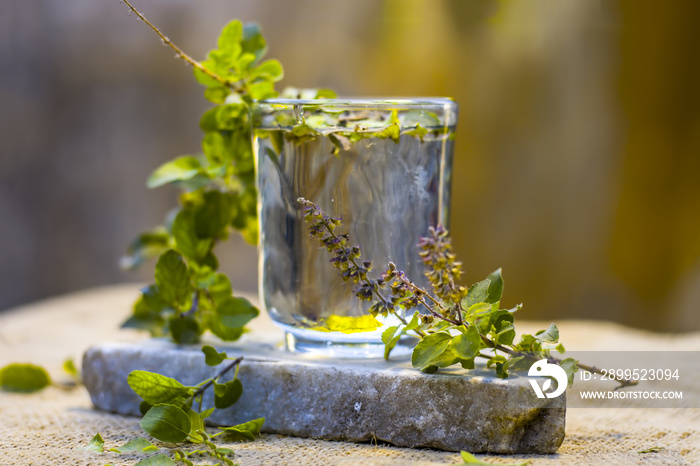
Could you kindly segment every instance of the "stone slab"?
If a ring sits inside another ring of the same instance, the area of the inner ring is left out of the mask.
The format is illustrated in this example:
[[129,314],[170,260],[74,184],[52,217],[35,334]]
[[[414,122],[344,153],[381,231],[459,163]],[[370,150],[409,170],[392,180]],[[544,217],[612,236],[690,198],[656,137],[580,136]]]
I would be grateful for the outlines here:
[[[262,432],[296,436],[360,442],[381,441],[404,447],[429,447],[454,451],[509,453],[554,453],[564,440],[566,403],[564,397],[540,400],[535,397],[526,377],[513,376],[507,379],[492,377],[492,371],[478,368],[469,372],[459,369],[442,370],[436,374],[424,374],[410,367],[410,361],[391,362],[314,359],[288,353],[271,344],[248,341],[242,345],[212,344],[232,356],[244,355],[239,374],[245,392],[235,405],[225,410],[219,410],[208,420],[217,425],[233,425],[260,417],[267,418]],[[89,348],[83,359],[83,379],[95,406],[99,409],[137,416],[140,399],[127,384],[127,374],[136,369],[152,371],[176,378],[186,384],[195,384],[215,374],[217,369],[206,366],[199,346],[178,346],[161,340],[148,340],[141,343],[105,343]],[[212,393],[204,398],[204,409],[213,405]]]

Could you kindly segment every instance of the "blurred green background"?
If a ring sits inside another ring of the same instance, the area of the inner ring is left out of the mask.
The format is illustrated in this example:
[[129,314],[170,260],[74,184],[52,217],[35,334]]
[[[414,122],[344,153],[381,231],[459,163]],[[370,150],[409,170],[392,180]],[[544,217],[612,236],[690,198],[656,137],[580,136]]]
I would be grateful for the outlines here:
[[[556,0],[286,0],[136,0],[136,6],[187,52],[201,59],[214,44],[219,31],[231,18],[259,21],[268,40],[269,55],[282,61],[287,75],[281,86],[330,87],[347,96],[452,96],[460,105],[453,196],[452,234],[471,283],[498,267],[505,269],[507,305],[524,302],[523,319],[595,318],[661,331],[700,330],[700,1]],[[175,156],[200,150],[199,116],[208,106],[189,69],[117,0],[3,0],[0,32],[0,309],[85,287],[130,280],[148,280],[151,266],[133,276],[118,269],[119,256],[135,234],[160,222],[177,197],[174,189],[146,190],[144,181],[153,168]],[[223,246],[224,266],[238,289],[255,290],[255,250],[236,239]]]

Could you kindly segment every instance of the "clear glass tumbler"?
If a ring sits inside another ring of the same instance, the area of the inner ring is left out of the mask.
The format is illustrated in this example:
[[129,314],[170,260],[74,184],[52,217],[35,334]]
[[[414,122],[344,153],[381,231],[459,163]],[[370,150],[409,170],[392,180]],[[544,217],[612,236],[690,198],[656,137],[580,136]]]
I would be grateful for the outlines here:
[[[449,227],[451,173],[457,104],[446,98],[416,99],[335,99],[313,100],[273,99],[257,103],[255,110],[255,157],[257,165],[258,209],[260,224],[259,262],[259,282],[261,301],[273,320],[285,330],[287,349],[297,352],[311,352],[331,357],[356,358],[382,357],[384,352],[381,335],[385,327],[398,323],[396,317],[378,318],[382,325],[377,328],[347,330],[349,318],[367,316],[370,303],[360,301],[353,294],[353,283],[344,282],[330,262],[331,255],[314,238],[310,238],[298,198],[303,197],[315,203],[329,215],[343,219],[342,231],[350,234],[349,244],[362,246],[362,260],[372,260],[375,274],[381,274],[390,260],[420,285],[428,286],[416,244],[420,237],[426,235],[429,227],[439,224]],[[399,342],[392,355],[410,353],[413,341]]]

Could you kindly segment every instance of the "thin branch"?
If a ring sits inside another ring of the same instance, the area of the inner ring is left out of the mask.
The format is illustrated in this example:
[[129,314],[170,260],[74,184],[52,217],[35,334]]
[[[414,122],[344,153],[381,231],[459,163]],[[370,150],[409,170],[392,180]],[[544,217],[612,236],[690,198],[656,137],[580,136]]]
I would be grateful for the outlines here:
[[[402,271],[397,271],[396,276],[406,285],[411,288],[411,292],[416,296],[418,302],[424,306],[434,317],[456,326],[463,326],[467,328],[472,324],[464,321],[460,314],[458,320],[451,319],[443,314],[447,311],[444,306],[424,289],[411,282]],[[524,357],[534,360],[542,359],[541,355],[537,355],[512,349],[495,342],[479,331],[480,338],[487,347],[504,352],[514,357]],[[323,226],[340,245],[340,238],[334,233],[333,229],[320,209],[313,202],[300,198],[301,203],[320,212]],[[613,375],[613,379],[621,384],[616,389],[637,384],[637,382],[627,379],[619,378]],[[360,267],[349,252],[344,246],[338,246],[344,254],[358,270]],[[577,363],[578,368],[603,375],[601,370],[595,367]],[[381,302],[387,305],[388,301],[376,288],[374,293]],[[549,363],[560,364],[563,360],[549,356],[547,359]],[[360,279],[367,285],[372,285],[365,274],[360,274]],[[397,316],[403,324],[408,324],[397,312],[391,311],[393,315]],[[422,337],[427,336],[423,331],[414,330]],[[457,313],[462,313],[460,305]],[[427,302],[425,298],[431,301],[433,305]],[[487,357],[481,354],[477,355],[481,357]],[[390,266],[395,267],[391,262]]]
[[211,378],[203,385],[198,388],[188,399],[193,399],[200,395],[207,389],[217,380],[228,372],[232,369],[240,364],[244,357],[240,356],[215,375],[215,376]]
[[179,317],[181,318],[185,318],[193,314],[197,311],[199,307],[199,303],[200,291],[196,290],[194,294],[194,296],[191,307],[188,311],[180,313]]
[[442,312],[438,312],[421,297],[424,296],[431,300],[441,311],[445,311],[444,307],[430,295],[427,291],[420,287],[419,287],[409,280],[402,271],[399,271],[397,275],[403,283],[412,288],[412,292],[416,295],[418,300],[433,316],[458,326],[463,324],[445,316]]
[[208,76],[222,84],[223,86],[235,91],[239,90],[230,82],[205,68],[202,64],[197,61],[184,52],[166,36],[141,13],[130,4],[128,0],[123,0],[133,13],[153,30],[160,38],[164,44],[168,46],[176,52],[177,57],[182,59],[195,68],[198,69]]
[[[354,266],[359,269],[360,267],[355,260],[350,254],[348,250],[344,246],[339,246],[339,247]],[[334,239],[339,240],[339,238],[334,232],[325,217],[322,217],[322,221],[327,231],[332,235]],[[381,293],[379,290],[373,287],[374,289],[374,293],[379,299],[383,304],[387,305],[391,304]],[[409,324],[401,315],[396,312],[391,313],[400,320],[402,324],[407,325]],[[367,285],[371,286],[373,284],[368,281],[365,275],[365,278],[360,277],[363,282]],[[423,332],[419,330],[413,330],[421,336],[426,336]],[[306,201],[311,205],[317,208],[317,206],[309,201]]]

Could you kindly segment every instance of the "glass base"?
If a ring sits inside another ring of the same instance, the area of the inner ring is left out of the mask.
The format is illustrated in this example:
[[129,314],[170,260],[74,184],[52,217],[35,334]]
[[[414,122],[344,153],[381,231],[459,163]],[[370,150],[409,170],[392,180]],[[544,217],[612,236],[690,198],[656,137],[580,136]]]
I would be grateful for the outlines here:
[[[285,331],[285,345],[287,350],[293,353],[301,353],[326,358],[355,359],[383,359],[385,348],[379,333],[379,338],[372,331],[374,338],[357,333],[351,334],[344,334],[340,332],[321,332],[296,328],[278,323]],[[391,353],[390,360],[409,359],[418,338],[408,336],[401,339]]]

